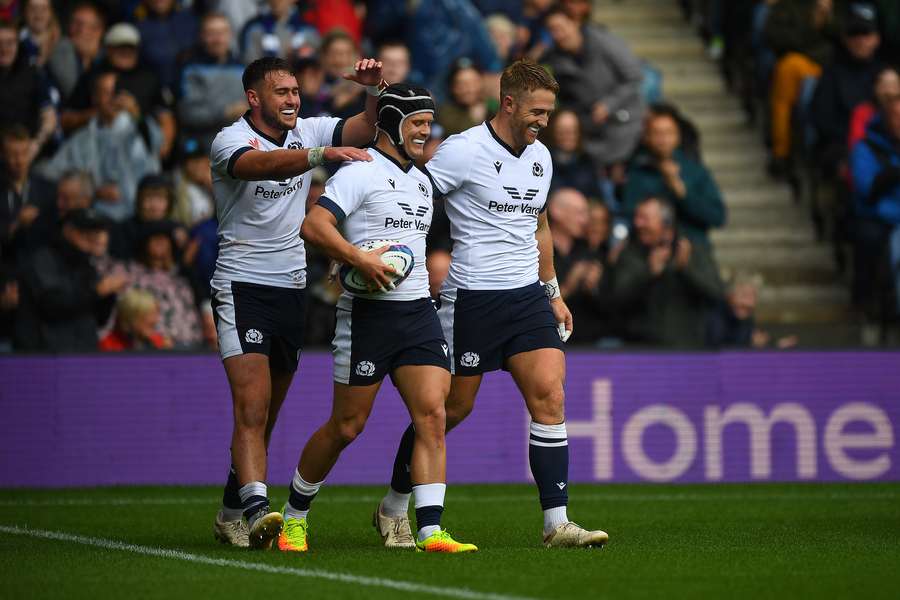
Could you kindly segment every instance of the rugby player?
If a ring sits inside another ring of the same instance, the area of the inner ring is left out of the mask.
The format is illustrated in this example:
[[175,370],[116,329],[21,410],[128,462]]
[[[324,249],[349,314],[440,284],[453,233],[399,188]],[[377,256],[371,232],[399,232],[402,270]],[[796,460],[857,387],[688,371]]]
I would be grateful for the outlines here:
[[300,100],[298,84],[286,61],[275,58],[262,58],[248,65],[242,77],[249,110],[233,124],[220,131],[211,146],[211,169],[218,219],[219,255],[211,283],[220,352],[233,397],[234,428],[231,443],[232,465],[214,526],[215,537],[224,543],[268,549],[283,526],[281,513],[270,511],[265,482],[268,442],[281,406],[297,368],[302,344],[306,302],[305,249],[298,230],[305,216],[311,169],[326,162],[372,160],[368,153],[356,147],[374,139],[377,96],[381,83],[381,63],[369,58],[358,61],[347,79],[368,87],[369,96],[365,112],[345,120],[334,118],[298,119]]
[[[334,342],[334,397],[331,417],[312,436],[303,450],[291,484],[289,500],[284,508],[285,526],[278,539],[278,549],[301,552],[308,550],[308,514],[311,502],[342,451],[362,431],[384,377],[390,373],[416,427],[410,458],[411,491],[415,498],[418,535],[414,542],[410,534],[402,544],[426,552],[470,552],[478,549],[473,545],[456,542],[440,525],[445,492],[444,402],[450,387],[448,348],[430,295],[425,264],[426,237],[433,213],[433,190],[429,178],[412,163],[422,156],[434,116],[434,102],[426,89],[397,83],[384,90],[378,100],[377,143],[368,150],[372,162],[357,162],[343,167],[326,184],[325,191],[302,224],[301,233],[306,242],[320,247],[334,259],[354,268],[370,281],[372,293],[344,293],[337,304]],[[394,240],[412,249],[415,266],[405,281],[394,287],[395,272],[379,258],[385,249],[367,252],[357,247],[362,242],[381,239]]]
[[[437,192],[444,195],[454,243],[449,273],[440,295],[439,317],[450,349],[452,381],[446,404],[447,431],[456,426],[472,411],[483,373],[500,369],[509,371],[523,396],[530,417],[529,462],[538,490],[544,517],[543,542],[547,547],[602,546],[609,539],[605,531],[587,531],[567,519],[568,449],[564,410],[565,361],[562,343],[572,332],[573,318],[560,293],[553,265],[553,246],[545,208],[553,169],[548,149],[536,138],[548,123],[559,90],[557,82],[538,64],[523,59],[506,68],[501,77],[500,108],[495,118],[444,140],[426,167]],[[376,510],[375,522],[386,546],[394,546],[409,530],[407,510],[411,487],[407,471],[417,430],[414,422],[404,433],[396,457],[391,487]]]

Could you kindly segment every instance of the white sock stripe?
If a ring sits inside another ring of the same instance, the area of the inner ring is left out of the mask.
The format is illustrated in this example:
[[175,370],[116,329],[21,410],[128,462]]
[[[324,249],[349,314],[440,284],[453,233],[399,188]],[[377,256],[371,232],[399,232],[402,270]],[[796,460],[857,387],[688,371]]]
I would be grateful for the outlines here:
[[185,552],[180,550],[132,544],[108,539],[91,537],[60,532],[0,525],[0,533],[75,543],[110,550],[119,550],[136,554],[177,560],[220,567],[227,567],[270,574],[287,575],[338,582],[350,585],[390,589],[408,593],[417,593],[468,600],[530,600],[525,597],[474,591],[466,588],[445,587],[414,582],[352,574],[321,569],[301,568],[271,565],[266,563],[220,558]]
[[433,483],[413,486],[414,507],[417,509],[426,506],[443,506],[446,489],[446,484],[442,483]]
[[310,483],[304,480],[297,469],[295,471],[291,485],[293,489],[301,494],[309,496],[316,494],[324,483],[324,480],[316,483]]
[[267,487],[265,483],[258,481],[254,481],[243,486],[239,489],[239,493],[242,503],[247,501],[251,497],[256,496],[267,497]]
[[567,439],[567,434],[566,426],[565,422],[555,425],[546,425],[534,422],[531,422],[529,429],[530,433],[542,438],[559,439]]
[[540,447],[563,447],[568,445],[567,440],[564,440],[556,442],[544,442],[533,440],[529,440],[529,445],[532,445]]

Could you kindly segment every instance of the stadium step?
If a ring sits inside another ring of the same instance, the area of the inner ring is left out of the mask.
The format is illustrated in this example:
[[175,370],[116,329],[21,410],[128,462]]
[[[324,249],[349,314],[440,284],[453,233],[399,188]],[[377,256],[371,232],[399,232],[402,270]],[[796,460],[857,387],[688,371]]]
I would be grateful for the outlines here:
[[711,234],[718,262],[724,275],[740,272],[759,274],[763,281],[757,319],[785,333],[793,326],[821,346],[853,339],[852,326],[823,328],[823,324],[842,320],[846,324],[849,311],[849,291],[837,271],[831,247],[817,241],[806,207],[795,202],[788,185],[770,180],[766,172],[766,150],[758,131],[750,127],[739,99],[729,94],[720,76],[718,65],[709,58],[693,26],[684,21],[676,0],[631,0],[616,2],[594,0],[594,18],[627,41],[637,55],[649,61],[662,72],[664,97],[676,105],[699,129],[704,161],[713,173],[728,208],[728,222],[726,227]]

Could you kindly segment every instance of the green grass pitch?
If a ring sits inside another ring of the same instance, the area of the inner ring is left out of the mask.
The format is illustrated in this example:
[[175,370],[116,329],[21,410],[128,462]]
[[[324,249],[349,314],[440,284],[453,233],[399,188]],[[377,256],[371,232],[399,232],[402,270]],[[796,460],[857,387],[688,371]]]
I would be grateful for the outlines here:
[[[546,550],[540,546],[540,514],[534,489],[524,485],[450,486],[443,524],[459,539],[479,544],[480,552],[472,555],[430,555],[384,550],[369,522],[383,488],[332,486],[323,488],[310,513],[311,550],[306,556],[225,548],[214,541],[210,530],[221,493],[216,488],[133,487],[63,490],[0,490],[0,598],[396,598],[404,596],[484,599],[555,598],[897,598],[900,587],[900,483],[847,485],[783,484],[680,486],[572,485],[569,517],[586,526],[607,529],[612,540],[604,550]],[[273,499],[279,507],[286,490],[278,488]]]

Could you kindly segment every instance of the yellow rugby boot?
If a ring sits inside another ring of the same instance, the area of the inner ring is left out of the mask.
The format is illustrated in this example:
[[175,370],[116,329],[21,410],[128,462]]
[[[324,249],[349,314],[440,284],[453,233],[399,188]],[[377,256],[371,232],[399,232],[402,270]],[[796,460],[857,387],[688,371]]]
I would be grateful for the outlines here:
[[473,544],[467,543],[463,543],[455,541],[446,530],[439,529],[424,540],[416,542],[416,552],[464,553],[477,551],[477,547]]
[[287,517],[278,539],[277,546],[280,551],[303,552],[308,551],[308,523],[306,518],[299,518]]

